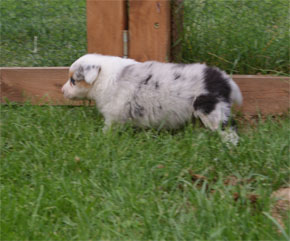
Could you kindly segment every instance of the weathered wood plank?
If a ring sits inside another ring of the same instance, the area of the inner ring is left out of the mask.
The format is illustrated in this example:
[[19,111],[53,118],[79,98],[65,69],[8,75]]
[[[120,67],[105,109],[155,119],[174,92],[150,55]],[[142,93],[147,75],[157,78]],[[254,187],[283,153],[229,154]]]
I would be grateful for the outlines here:
[[[22,103],[28,98],[35,104],[40,104],[48,100],[52,101],[51,104],[68,105],[72,104],[77,105],[82,104],[82,102],[75,102],[64,99],[61,90],[61,86],[67,81],[68,75],[68,67],[53,67],[51,68],[0,68],[1,103],[5,103],[5,97],[10,101]],[[289,108],[290,88],[290,77],[279,77],[254,75],[234,75],[233,78],[239,86],[243,94],[244,102],[241,111],[246,115],[255,115],[259,113],[264,115],[279,114],[287,112]]]
[[61,89],[62,85],[67,81],[68,77],[68,67],[36,68],[0,68],[0,82],[1,94],[0,99],[3,104],[6,98],[10,101],[21,103],[27,100],[34,104],[48,103],[52,104],[77,105],[81,102],[75,102],[64,99]]
[[126,11],[126,4],[125,0],[87,0],[87,30],[88,52],[91,53],[97,53],[109,55],[119,56],[123,56],[123,31],[126,27],[126,18],[127,20]]
[[170,0],[129,0],[129,57],[137,60],[138,61],[155,60],[164,62],[168,62],[170,55]]
[[288,111],[290,106],[289,97],[290,78],[286,77],[277,77],[253,75],[234,75],[233,78],[239,86],[241,90],[243,95],[244,101],[241,111],[246,115],[255,115],[259,113],[263,115],[280,114]]

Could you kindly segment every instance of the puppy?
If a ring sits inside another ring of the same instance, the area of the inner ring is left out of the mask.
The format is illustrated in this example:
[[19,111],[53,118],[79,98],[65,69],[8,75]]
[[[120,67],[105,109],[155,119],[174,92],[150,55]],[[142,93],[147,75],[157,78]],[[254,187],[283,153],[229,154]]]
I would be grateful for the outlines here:
[[142,63],[135,60],[97,54],[86,54],[74,62],[69,69],[69,78],[62,88],[63,95],[69,99],[85,99],[94,100],[98,109],[105,118],[105,125],[104,130],[108,129],[114,123],[124,123],[130,121],[137,126],[174,129],[179,128],[194,117],[199,118],[206,127],[212,130],[219,130],[223,139],[237,145],[238,137],[233,127],[224,128],[229,125],[231,112],[231,107],[234,102],[240,105],[242,104],[242,95],[239,88],[233,80],[224,72],[214,67],[209,67],[204,64],[185,64],[163,63],[152,61]]

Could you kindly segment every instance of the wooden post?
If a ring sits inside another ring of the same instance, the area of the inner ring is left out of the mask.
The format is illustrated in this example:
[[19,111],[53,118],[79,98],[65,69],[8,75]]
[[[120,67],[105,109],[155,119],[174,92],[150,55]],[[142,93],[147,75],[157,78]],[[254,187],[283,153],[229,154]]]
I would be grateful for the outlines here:
[[158,61],[165,62],[169,61],[170,55],[170,0],[129,0],[129,57],[137,60],[138,61],[156,60]]
[[91,53],[97,53],[109,55],[119,56],[123,56],[123,30],[126,29],[127,22],[126,9],[126,0],[87,0],[87,30],[88,52]]

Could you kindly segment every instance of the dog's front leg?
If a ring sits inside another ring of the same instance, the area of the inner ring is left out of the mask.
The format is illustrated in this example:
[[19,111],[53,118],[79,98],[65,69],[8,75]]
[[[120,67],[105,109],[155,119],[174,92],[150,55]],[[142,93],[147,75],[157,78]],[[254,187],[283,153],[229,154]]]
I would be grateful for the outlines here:
[[111,115],[105,115],[104,117],[105,119],[104,126],[102,130],[104,134],[105,133],[109,131],[112,128],[113,124],[120,123],[122,123],[122,121],[118,120],[119,119],[115,116]]
[[104,133],[111,129],[113,124],[123,124],[127,122],[128,120],[128,116],[126,115],[127,111],[122,108],[115,109],[110,106],[109,111],[103,112],[103,115],[105,120],[103,130]]
[[112,119],[108,118],[105,118],[105,121],[103,129],[102,128],[103,133],[109,132],[107,131],[110,130],[113,122]]

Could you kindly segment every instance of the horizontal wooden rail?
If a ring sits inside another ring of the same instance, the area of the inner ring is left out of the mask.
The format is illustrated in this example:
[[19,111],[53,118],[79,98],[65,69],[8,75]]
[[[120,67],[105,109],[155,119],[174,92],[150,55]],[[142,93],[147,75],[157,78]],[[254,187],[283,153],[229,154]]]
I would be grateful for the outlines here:
[[[57,105],[79,105],[83,103],[81,102],[68,101],[62,97],[61,88],[68,78],[68,67],[60,67],[34,68],[30,67],[28,68],[0,68],[1,103],[5,103],[6,100],[21,103],[28,99],[35,104],[42,104],[47,103]],[[264,115],[281,114],[289,110],[289,88],[290,78],[286,77],[280,77],[257,75],[234,75],[233,78],[239,86],[242,92],[244,98],[244,102],[241,111],[246,115],[255,115],[259,113]]]
[[14,67],[12,68],[0,68],[0,81],[1,95],[0,102],[5,103],[7,98],[9,101],[21,103],[28,100],[35,104],[43,104],[47,103],[55,105],[78,105],[82,102],[77,102],[71,101],[64,99],[61,90],[62,85],[67,81],[68,77],[68,67],[28,67],[22,68]]

